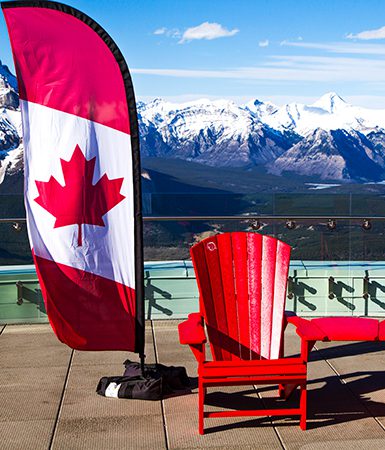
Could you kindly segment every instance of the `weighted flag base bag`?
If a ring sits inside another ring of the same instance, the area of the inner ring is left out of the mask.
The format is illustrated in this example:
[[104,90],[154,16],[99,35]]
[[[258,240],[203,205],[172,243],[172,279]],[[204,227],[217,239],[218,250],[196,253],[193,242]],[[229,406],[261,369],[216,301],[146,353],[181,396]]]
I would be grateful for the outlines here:
[[191,386],[189,378],[184,367],[165,366],[161,364],[145,364],[144,371],[139,363],[133,362],[127,359],[124,363],[125,369],[123,376],[102,377],[99,382],[96,391],[100,395],[118,398],[149,400],[160,400],[167,397],[191,393]]

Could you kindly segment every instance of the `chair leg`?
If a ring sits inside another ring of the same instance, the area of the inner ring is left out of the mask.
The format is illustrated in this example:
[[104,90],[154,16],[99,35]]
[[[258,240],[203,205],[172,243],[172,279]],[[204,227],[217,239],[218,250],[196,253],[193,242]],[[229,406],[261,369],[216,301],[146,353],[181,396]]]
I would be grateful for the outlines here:
[[300,390],[300,409],[301,413],[300,420],[300,427],[302,430],[306,430],[307,426],[306,422],[307,418],[307,389],[306,384],[302,384]]
[[278,394],[279,398],[284,398],[285,396],[285,385],[281,384],[279,384],[278,389]]
[[198,396],[199,406],[199,419],[198,417],[199,425],[199,434],[202,435],[204,434],[204,403],[206,391],[206,389],[203,385],[203,383],[199,380]]

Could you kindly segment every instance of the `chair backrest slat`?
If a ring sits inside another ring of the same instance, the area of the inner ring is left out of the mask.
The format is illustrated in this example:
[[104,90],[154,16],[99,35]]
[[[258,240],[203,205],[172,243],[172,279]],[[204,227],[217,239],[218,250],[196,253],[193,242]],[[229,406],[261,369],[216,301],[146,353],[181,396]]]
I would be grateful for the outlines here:
[[227,319],[228,333],[228,346],[232,361],[233,360],[240,360],[240,354],[239,333],[238,324],[238,314],[235,290],[233,256],[233,250],[230,232],[217,236],[217,243],[219,251],[220,264],[221,268],[224,299],[225,297]]
[[240,349],[240,359],[250,359],[250,343],[249,310],[248,285],[247,248],[246,234],[242,233],[233,233],[232,237],[233,257],[234,269],[235,289],[237,302],[238,322]]
[[290,259],[290,247],[280,241],[277,241],[277,248],[276,259],[277,263],[275,269],[274,301],[273,317],[272,322],[272,332],[270,352],[270,359],[275,359],[279,357],[281,342],[282,326],[284,315],[286,290],[288,270]]
[[[215,311],[214,301],[212,297],[211,281],[205,254],[205,245],[198,245],[200,244],[194,246],[192,250],[196,278],[200,295],[199,304],[200,302],[200,310],[203,314],[207,326],[209,320],[210,327],[207,329],[211,347],[212,355],[215,360],[223,360],[221,347],[217,345],[212,345],[218,340],[216,331],[217,327],[217,323]],[[216,237],[213,237],[211,240],[216,242]]]
[[[211,286],[211,299],[214,299],[215,305],[210,303],[210,307],[206,309],[206,316],[205,318],[209,334],[210,340],[216,348],[216,352],[221,355],[221,359],[226,360],[232,359],[226,347],[221,345],[223,341],[224,337],[228,336],[228,330],[227,321],[228,315],[226,309],[224,294],[223,282],[221,268],[221,264],[218,239],[217,238],[212,240],[212,246],[205,246],[205,255]],[[211,317],[214,315],[215,319],[212,323]]]
[[270,358],[270,348],[272,323],[273,305],[275,278],[276,252],[277,240],[267,236],[263,238],[263,242],[261,267],[262,278],[261,282],[262,286],[261,315],[261,341],[261,357],[266,358]]
[[261,352],[261,340],[260,336],[261,322],[261,270],[262,248],[262,235],[255,233],[249,233],[247,237],[248,267],[249,279],[249,285],[248,289],[249,293],[250,323],[250,337],[251,359],[259,359]]
[[200,294],[200,309],[204,317],[214,360],[251,359],[263,358],[272,359],[279,358],[287,278],[290,254],[290,246],[274,238],[253,233],[236,232],[238,233],[226,233],[205,239],[192,247],[191,252]]

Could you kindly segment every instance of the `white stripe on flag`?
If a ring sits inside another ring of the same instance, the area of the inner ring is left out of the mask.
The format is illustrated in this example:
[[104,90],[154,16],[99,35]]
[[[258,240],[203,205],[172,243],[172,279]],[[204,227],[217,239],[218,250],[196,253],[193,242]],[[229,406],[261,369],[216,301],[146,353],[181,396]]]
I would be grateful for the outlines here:
[[[134,227],[131,140],[128,134],[76,116],[26,101],[20,101],[23,116],[26,178],[26,205],[30,241],[36,255],[60,263],[114,280],[131,287],[135,288],[134,267]],[[88,161],[96,155],[96,161],[93,179],[93,185],[105,174],[111,179],[124,178],[120,191],[126,198],[106,213],[103,217],[105,226],[89,225],[82,225],[82,245],[78,247],[78,228],[77,224],[54,228],[56,218],[34,200],[40,195],[35,181],[48,181],[52,175],[63,187],[65,183],[60,158],[69,162],[77,144],[80,148]]]

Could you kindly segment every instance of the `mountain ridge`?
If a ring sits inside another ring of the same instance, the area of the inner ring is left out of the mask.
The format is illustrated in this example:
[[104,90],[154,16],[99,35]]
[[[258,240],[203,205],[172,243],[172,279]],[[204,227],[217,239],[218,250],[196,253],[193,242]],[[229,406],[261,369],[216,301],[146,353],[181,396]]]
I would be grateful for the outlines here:
[[[212,100],[204,99],[181,103],[171,103],[158,98],[148,103],[138,102],[137,107],[142,157],[175,158],[215,167],[235,167],[246,168],[260,166],[272,174],[283,176],[287,174],[315,176],[321,181],[358,182],[377,182],[385,179],[385,110],[375,110],[351,105],[334,92],[329,92],[312,104],[290,103],[280,106],[256,99],[240,106],[229,100]],[[16,80],[7,67],[0,64],[0,183],[9,175],[23,171],[23,151],[21,121]]]
[[337,94],[331,91],[310,105],[292,103],[280,106],[258,100],[253,100],[243,106],[237,106],[234,102],[222,100],[211,101],[206,99],[178,104],[157,99],[152,102],[139,104],[138,108],[143,144],[143,155],[150,157],[179,158],[215,166],[247,167],[251,165],[264,165],[271,174],[282,174],[289,172],[305,175],[318,175],[320,180],[331,180],[363,182],[371,181],[376,182],[384,178],[385,138],[385,110],[374,110],[350,105]]

